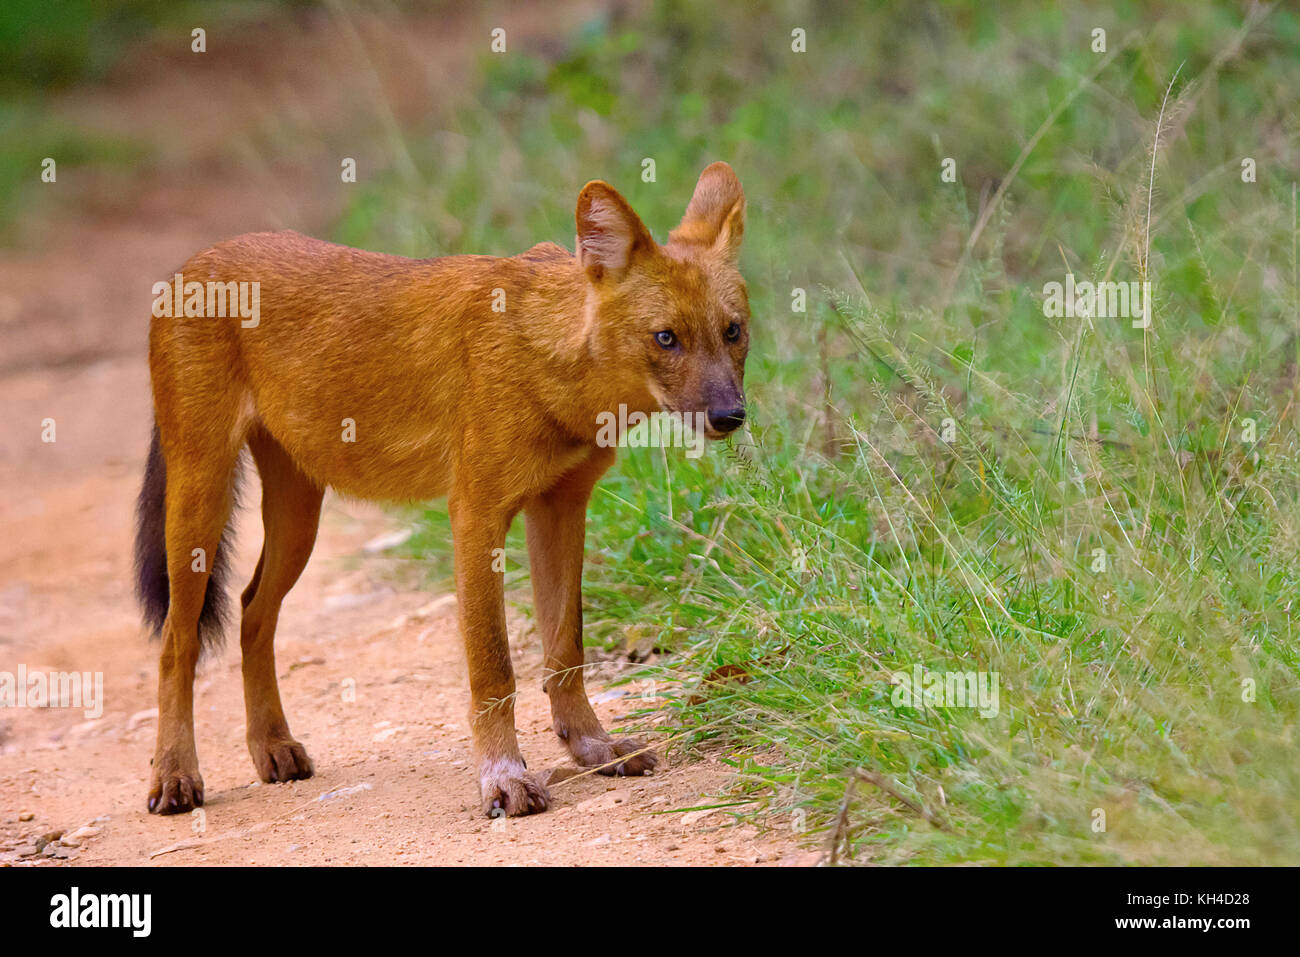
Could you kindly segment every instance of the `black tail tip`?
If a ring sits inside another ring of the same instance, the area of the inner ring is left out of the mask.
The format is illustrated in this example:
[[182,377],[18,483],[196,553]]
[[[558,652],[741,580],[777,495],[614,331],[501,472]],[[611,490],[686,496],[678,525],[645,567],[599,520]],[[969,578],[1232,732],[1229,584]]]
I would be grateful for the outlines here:
[[[155,423],[136,511],[137,525],[134,554],[135,588],[145,626],[154,639],[161,634],[170,607],[170,587],[166,549],[165,519],[166,505],[166,464],[161,450],[159,433]],[[228,543],[233,533],[228,524],[212,560],[211,570],[198,623],[198,637],[202,654],[220,648],[231,615],[225,587],[229,576]]]

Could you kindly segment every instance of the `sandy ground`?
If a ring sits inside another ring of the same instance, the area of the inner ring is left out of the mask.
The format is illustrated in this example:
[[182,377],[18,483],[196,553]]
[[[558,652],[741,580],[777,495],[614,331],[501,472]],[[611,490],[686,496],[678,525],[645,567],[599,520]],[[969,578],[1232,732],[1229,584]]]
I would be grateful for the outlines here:
[[[115,864],[808,864],[818,856],[788,835],[736,825],[725,811],[688,811],[717,801],[732,779],[726,765],[708,757],[685,764],[672,757],[652,777],[616,779],[587,775],[552,781],[553,810],[533,817],[493,822],[479,816],[466,719],[468,695],[453,596],[420,592],[365,546],[397,529],[395,517],[377,508],[328,496],[316,554],[285,604],[276,642],[281,691],[292,729],[315,760],[315,778],[283,785],[260,785],[245,748],[237,643],[202,666],[196,689],[197,738],[208,802],[200,814],[163,818],[144,812],[155,730],[156,648],[143,634],[130,590],[132,514],[151,418],[145,339],[150,285],[190,253],[226,235],[271,226],[321,233],[345,198],[307,173],[338,165],[329,144],[338,131],[364,126],[379,89],[399,124],[426,111],[419,95],[463,69],[471,47],[456,36],[486,36],[491,14],[457,14],[457,20],[372,21],[356,29],[324,16],[221,37],[224,51],[195,66],[183,53],[144,49],[98,88],[63,97],[57,108],[65,119],[157,145],[147,169],[124,171],[67,170],[57,191],[37,198],[24,221],[20,245],[0,253],[0,669],[103,672],[105,707],[97,718],[75,709],[0,710],[0,865]],[[516,711],[521,745],[533,768],[572,767],[550,727],[536,638],[516,619],[512,641],[521,692]],[[619,665],[596,666],[588,686],[606,728],[618,728],[637,686],[606,687]],[[250,471],[235,565],[241,588],[260,549],[256,478]],[[255,150],[259,129],[312,129],[292,155]],[[585,12],[579,4],[517,29],[557,35]],[[55,420],[55,442],[41,441],[45,419]]]

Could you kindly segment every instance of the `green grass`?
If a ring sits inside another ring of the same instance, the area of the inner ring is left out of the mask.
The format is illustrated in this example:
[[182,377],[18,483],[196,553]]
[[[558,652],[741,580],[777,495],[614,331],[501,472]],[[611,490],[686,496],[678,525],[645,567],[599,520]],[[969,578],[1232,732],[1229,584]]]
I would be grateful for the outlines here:
[[[572,244],[572,201],[584,180],[603,177],[621,188],[661,239],[677,220],[700,167],[722,157],[738,168],[751,203],[743,258],[756,318],[747,381],[753,427],[696,461],[675,450],[629,450],[598,488],[590,513],[585,601],[589,645],[662,650],[651,667],[671,748],[720,750],[737,767],[736,813],[822,841],[838,830],[840,860],[931,863],[1300,863],[1300,771],[1295,760],[1300,598],[1300,473],[1295,199],[1300,18],[1281,4],[1247,29],[1238,3],[1112,3],[1069,12],[1034,4],[912,4],[897,12],[844,7],[813,20],[802,3],[745,6],[661,3],[619,22],[594,21],[549,60],[522,49],[484,60],[475,108],[404,143],[413,165],[363,190],[337,230],[340,240],[415,255],[518,251],[544,238]],[[1152,323],[1045,318],[1041,290],[1070,271],[1079,279],[1151,280],[1156,293]],[[1000,711],[988,719],[965,707],[894,708],[890,676],[918,665],[937,671],[989,671],[1000,678]],[[434,507],[412,548],[442,577],[448,568],[445,512]],[[937,827],[883,789],[861,782],[844,801],[853,769],[876,773],[945,826]],[[524,583],[526,556],[518,531],[510,539],[511,583]],[[742,666],[749,681],[706,684],[719,665]],[[808,30],[808,54],[790,52],[792,27]],[[1091,29],[1108,30],[1106,55],[1090,51]],[[942,158],[956,158],[958,183],[940,181]],[[656,159],[657,183],[640,181],[642,158]],[[807,312],[790,311],[794,287],[808,291]],[[1257,182],[1241,182],[1244,156],[1256,159]]]

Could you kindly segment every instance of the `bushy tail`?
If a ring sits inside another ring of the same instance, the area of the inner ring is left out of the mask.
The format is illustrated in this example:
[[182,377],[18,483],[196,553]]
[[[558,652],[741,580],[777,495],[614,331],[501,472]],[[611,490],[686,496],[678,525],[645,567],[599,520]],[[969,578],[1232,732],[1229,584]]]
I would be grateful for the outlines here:
[[[170,600],[165,531],[166,464],[161,449],[158,429],[155,423],[141,490],[137,502],[137,527],[134,558],[137,596],[142,608],[144,621],[153,637],[159,637],[167,615]],[[232,529],[228,525],[214,556],[198,627],[201,650],[206,652],[220,646],[229,615],[225,587],[229,571],[227,543]]]

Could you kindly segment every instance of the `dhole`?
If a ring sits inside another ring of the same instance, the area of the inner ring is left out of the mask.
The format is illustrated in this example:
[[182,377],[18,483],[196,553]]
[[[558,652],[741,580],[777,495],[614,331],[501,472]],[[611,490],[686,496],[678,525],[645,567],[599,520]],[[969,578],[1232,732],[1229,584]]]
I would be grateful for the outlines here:
[[410,501],[447,496],[453,533],[460,628],[468,661],[473,744],[484,813],[518,815],[545,810],[549,794],[520,754],[513,721],[515,682],[508,649],[502,577],[492,566],[513,518],[523,510],[553,728],[578,763],[606,774],[643,774],[657,759],[637,740],[612,738],[602,729],[584,691],[581,589],[586,507],[594,484],[614,461],[615,450],[596,443],[598,414],[619,409],[705,414],[706,436],[719,439],[744,421],[743,368],[749,342],[747,293],[737,265],[746,205],[739,179],[725,162],[705,168],[680,224],[660,247],[620,193],[602,181],[589,182],[578,196],[576,254],[546,242],[511,258],[466,255],[416,261],[329,244],[289,232],[244,235],[197,254],[181,268],[185,282],[260,283],[260,321],[192,316],[154,317],[149,336],[156,424],[138,507],[137,579],[146,620],[161,637],[158,734],[148,801],[152,813],[180,813],[204,803],[193,726],[192,687],[200,651],[220,636],[227,551],[221,540],[231,512],[238,458],[246,445],[262,478],[264,545],[251,582],[242,594],[241,650],[249,751],[261,779],[269,783],[312,776],[313,763],[289,730],[277,688],[273,642],[281,602],[302,572],[314,545],[324,488],[371,500]]

